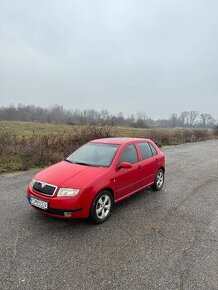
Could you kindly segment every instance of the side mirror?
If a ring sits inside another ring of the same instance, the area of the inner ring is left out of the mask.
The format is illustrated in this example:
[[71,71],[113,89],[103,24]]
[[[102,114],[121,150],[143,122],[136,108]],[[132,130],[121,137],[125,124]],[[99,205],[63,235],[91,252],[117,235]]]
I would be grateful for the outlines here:
[[118,166],[119,169],[123,168],[128,169],[132,168],[132,164],[129,162],[121,162]]

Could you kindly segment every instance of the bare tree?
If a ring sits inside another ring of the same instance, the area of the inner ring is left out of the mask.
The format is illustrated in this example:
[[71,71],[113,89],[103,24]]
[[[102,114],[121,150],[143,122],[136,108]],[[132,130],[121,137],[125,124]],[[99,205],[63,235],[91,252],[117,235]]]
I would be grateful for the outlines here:
[[169,119],[169,123],[171,127],[175,127],[178,126],[178,115],[174,113],[174,114],[171,115]]
[[187,125],[188,121],[187,119],[189,115],[189,112],[185,111],[181,113],[179,119],[180,117],[181,126],[183,127]]
[[213,128],[216,122],[210,114],[206,113],[202,113],[199,115],[197,111],[186,111],[178,115],[174,113],[167,119],[160,119],[155,121],[148,117],[145,112],[141,111],[126,117],[120,112],[117,114],[112,114],[107,110],[103,110],[99,111],[92,109],[81,110],[75,109],[64,109],[63,106],[56,105],[45,108],[29,105],[20,104],[17,106],[11,105],[7,107],[0,107],[0,120],[28,121],[47,122],[51,122],[81,125],[109,125],[128,126],[144,128],[154,126],[171,127],[184,126],[188,127],[199,126]]
[[208,125],[215,124],[215,121],[211,114],[206,113],[202,113],[200,114],[200,118],[201,126],[203,127],[207,127]]
[[147,122],[148,118],[146,113],[141,111],[142,112],[137,112],[136,117],[135,127],[143,127],[141,128],[145,127],[148,127],[148,123]]
[[199,116],[199,113],[196,111],[189,111],[188,114],[188,118],[187,116],[188,120],[188,125],[191,127],[193,127],[196,121],[198,116]]

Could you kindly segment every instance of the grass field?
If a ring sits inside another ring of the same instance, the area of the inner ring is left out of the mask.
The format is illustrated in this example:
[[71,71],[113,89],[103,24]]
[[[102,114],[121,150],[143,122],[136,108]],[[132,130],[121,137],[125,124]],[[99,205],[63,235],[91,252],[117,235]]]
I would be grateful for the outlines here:
[[[21,137],[24,136],[26,137],[34,135],[41,135],[39,136],[50,134],[69,134],[73,132],[82,128],[87,128],[87,126],[81,126],[61,124],[47,123],[28,122],[24,122],[18,121],[19,122],[11,121],[0,121],[0,133],[7,132]],[[150,136],[150,133],[155,131],[165,133],[163,132],[173,134],[177,131],[182,131],[185,129],[179,128],[145,128],[147,129],[142,128],[120,127],[112,127],[111,129],[113,136],[130,137],[146,137],[146,134]]]
[[0,121],[0,173],[22,170],[26,170],[30,168],[43,167],[61,160],[69,155],[73,151],[81,145],[93,139],[108,137],[138,137],[149,138],[162,145],[174,145],[189,142],[203,141],[208,139],[215,138],[212,130],[187,129],[177,128],[155,128],[143,129],[124,127],[114,127],[98,126],[94,127],[88,126],[76,126],[60,124],[24,122],[20,122]]

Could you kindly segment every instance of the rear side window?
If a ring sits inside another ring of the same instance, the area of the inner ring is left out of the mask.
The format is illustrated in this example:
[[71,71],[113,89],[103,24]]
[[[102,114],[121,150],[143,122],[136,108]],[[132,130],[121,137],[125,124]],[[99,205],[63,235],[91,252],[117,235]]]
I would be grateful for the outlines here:
[[124,162],[130,162],[132,164],[138,162],[138,157],[136,149],[134,144],[131,144],[127,146],[122,153],[122,154],[119,160],[119,163]]
[[150,143],[149,143],[153,156],[157,155],[157,152],[153,145]]
[[153,156],[152,150],[148,143],[146,142],[142,142],[144,143],[140,143],[138,144],[141,152],[142,154],[143,159],[147,159]]

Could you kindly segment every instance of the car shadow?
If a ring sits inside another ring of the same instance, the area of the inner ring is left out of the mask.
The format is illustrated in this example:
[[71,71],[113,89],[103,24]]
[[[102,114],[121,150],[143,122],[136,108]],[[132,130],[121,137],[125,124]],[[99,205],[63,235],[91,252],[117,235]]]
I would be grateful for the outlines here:
[[[48,216],[36,210],[30,209],[28,221],[32,224],[37,224],[38,227],[44,225],[47,229],[51,228],[53,232],[54,229],[59,230],[65,230],[74,228],[74,230],[84,228],[100,227],[104,225],[104,223],[97,225],[93,223],[90,219],[62,219]],[[146,198],[149,204],[149,197],[157,194],[151,188],[147,188],[149,189],[142,190],[120,202],[114,205],[111,216],[106,222],[108,224],[110,224],[116,220],[118,223],[123,214],[128,216],[128,212],[133,213],[134,209],[137,210],[144,204]]]

